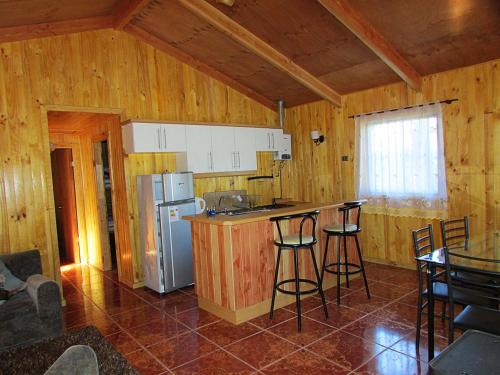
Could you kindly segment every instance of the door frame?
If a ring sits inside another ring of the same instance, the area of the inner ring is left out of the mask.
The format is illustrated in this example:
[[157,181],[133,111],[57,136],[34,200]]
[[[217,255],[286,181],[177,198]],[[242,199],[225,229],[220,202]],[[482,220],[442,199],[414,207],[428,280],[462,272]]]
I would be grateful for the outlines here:
[[[120,185],[124,185],[119,192],[119,203],[113,198],[113,209],[120,212],[120,222],[124,227],[119,229],[115,221],[115,236],[117,240],[116,248],[117,259],[118,277],[119,281],[132,288],[136,287],[133,260],[133,254],[128,209],[124,160],[122,145],[117,143],[121,142],[121,133],[108,139],[108,149],[113,148],[109,155],[110,168],[119,168],[116,172],[120,180]],[[127,118],[125,110],[121,108],[101,107],[86,107],[66,105],[40,104],[42,130],[46,135],[46,139],[49,140],[48,117],[48,112],[52,111],[69,112],[83,112],[101,114],[117,115],[120,123],[125,121]],[[50,230],[52,242],[51,257],[55,265],[59,265],[59,258],[57,242],[57,236],[52,181],[50,176],[50,181],[48,181],[47,198],[52,204],[49,214],[51,221],[48,229]],[[79,181],[82,193],[84,192],[83,178]],[[60,276],[60,268],[58,267],[54,271]],[[82,164],[79,171],[83,177]],[[118,210],[116,206],[117,203],[121,204],[120,209]],[[81,158],[82,147],[78,154]],[[88,249],[88,244],[85,240],[86,249]],[[79,211],[83,214],[85,211]],[[107,135],[110,136],[109,130]],[[82,242],[80,248],[82,249]]]

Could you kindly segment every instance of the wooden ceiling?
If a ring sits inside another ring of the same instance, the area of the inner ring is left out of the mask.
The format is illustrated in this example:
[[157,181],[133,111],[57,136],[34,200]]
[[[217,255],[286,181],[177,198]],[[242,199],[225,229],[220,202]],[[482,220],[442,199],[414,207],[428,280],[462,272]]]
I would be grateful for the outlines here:
[[325,98],[335,104],[340,104],[341,95],[402,80],[418,91],[420,87],[421,76],[500,58],[500,1],[496,0],[348,0],[235,0],[232,7],[221,4],[219,0],[1,0],[0,5],[0,42],[112,27],[123,30],[221,81],[270,108],[276,108],[277,99],[284,99],[288,107]]

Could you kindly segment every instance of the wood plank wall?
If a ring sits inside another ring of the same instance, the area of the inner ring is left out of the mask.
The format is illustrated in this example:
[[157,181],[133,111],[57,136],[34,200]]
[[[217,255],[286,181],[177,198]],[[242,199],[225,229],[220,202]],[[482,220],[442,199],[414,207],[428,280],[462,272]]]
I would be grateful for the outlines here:
[[[448,217],[470,216],[471,234],[478,233],[485,229],[488,221],[487,212],[495,212],[488,208],[494,200],[486,182],[492,180],[489,176],[487,161],[493,159],[498,150],[488,145],[494,143],[484,134],[492,134],[493,120],[485,121],[486,116],[500,113],[500,60],[428,76],[423,79],[422,92],[417,93],[402,83],[385,86],[344,96],[342,108],[336,108],[324,101],[296,107],[286,110],[286,130],[292,134],[294,159],[287,165],[284,181],[285,194],[300,200],[325,201],[345,200],[354,198],[354,120],[347,117],[351,115],[400,107],[439,100],[457,98],[458,102],[444,106],[444,130],[447,183],[449,200]],[[363,231],[362,245],[365,256],[373,260],[413,267],[413,251],[410,231],[423,226],[431,220],[413,217],[394,217],[386,215],[364,214],[362,218]],[[311,130],[318,130],[327,137],[325,143],[314,147],[309,135]],[[495,190],[498,206],[500,185]],[[343,155],[349,156],[347,162],[340,161]],[[434,219],[435,226],[440,223]],[[441,242],[438,234],[437,243]]]
[[[276,126],[276,113],[266,108],[217,81],[187,66],[122,32],[111,30],[104,30],[17,42],[0,44],[0,160],[2,164],[0,171],[0,253],[12,253],[35,247],[41,249],[43,273],[59,281],[59,265],[50,163],[49,141],[45,105],[95,107],[97,113],[103,108],[124,109],[126,117],[156,120],[233,123],[269,126]],[[135,263],[131,282],[139,282],[141,276]],[[161,162],[144,155],[144,164]],[[131,192],[127,191],[127,199],[121,198],[125,202],[130,200]],[[133,254],[126,254],[133,262],[137,262]],[[135,172],[130,171],[125,181]],[[125,160],[126,169],[129,161]]]

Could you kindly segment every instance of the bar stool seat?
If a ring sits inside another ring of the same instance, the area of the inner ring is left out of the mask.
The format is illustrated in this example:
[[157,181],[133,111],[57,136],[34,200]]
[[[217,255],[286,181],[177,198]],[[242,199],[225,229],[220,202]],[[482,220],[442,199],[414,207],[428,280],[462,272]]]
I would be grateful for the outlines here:
[[[370,294],[359,243],[357,235],[361,230],[359,223],[360,213],[362,201],[354,201],[352,202],[346,202],[338,209],[342,216],[342,223],[327,225],[323,229],[327,236],[326,244],[323,259],[321,279],[323,284],[325,272],[337,275],[337,304],[340,304],[340,276],[345,275],[346,281],[346,285],[349,289],[349,275],[361,273],[363,277],[367,296],[370,300]],[[347,237],[354,237],[359,263],[359,264],[349,262],[347,250]],[[331,236],[337,237],[337,261],[333,263],[328,264],[327,259],[329,247],[329,241]],[[356,211],[356,223],[350,222],[350,211]],[[343,239],[344,257],[343,262],[341,259],[341,238]]]
[[[314,252],[314,246],[317,242],[316,235],[316,223],[319,210],[310,212],[274,217],[270,218],[270,221],[275,222],[278,232],[280,238],[273,242],[278,248],[275,270],[270,312],[269,318],[273,320],[274,306],[277,291],[290,295],[295,295],[296,299],[298,330],[301,331],[301,296],[318,292],[322,300],[325,318],[328,318],[328,313],[320,276]],[[313,264],[316,280],[311,280],[299,276],[299,258],[298,251],[309,250]],[[282,251],[293,251],[294,267],[294,277],[278,281],[281,258]],[[280,222],[292,220],[293,219],[301,219],[299,233],[295,234],[283,235],[281,228]],[[312,223],[312,227],[311,234],[304,234],[304,224],[309,221]],[[292,290],[287,290],[282,286],[291,284],[296,287]],[[313,287],[306,289],[301,289],[301,284],[307,284]]]
[[[326,232],[344,232],[344,228],[343,224],[336,224],[332,225],[324,226],[323,230]],[[358,228],[356,224],[346,224],[345,228],[345,232],[358,232]]]
[[285,235],[287,236],[283,236],[283,242],[282,240],[283,245],[297,245],[301,244],[305,246],[314,245],[315,241],[314,242],[313,236],[307,235],[302,236],[302,243],[300,240],[300,235]]

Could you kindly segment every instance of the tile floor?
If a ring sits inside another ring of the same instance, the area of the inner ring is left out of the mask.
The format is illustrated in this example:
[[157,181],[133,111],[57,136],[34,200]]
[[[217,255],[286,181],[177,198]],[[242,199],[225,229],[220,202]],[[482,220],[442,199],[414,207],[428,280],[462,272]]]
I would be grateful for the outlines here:
[[[415,271],[374,264],[367,264],[367,273],[372,293],[371,301],[367,299],[361,280],[353,280],[349,289],[342,288],[341,306],[336,306],[336,289],[327,290],[329,319],[325,320],[320,300],[315,296],[303,302],[303,331],[298,334],[294,304],[277,311],[272,322],[265,315],[236,327],[198,308],[194,288],[189,288],[162,296],[143,288],[133,290],[117,283],[116,273],[100,271],[88,266],[67,266],[63,268],[62,283],[67,304],[64,310],[66,329],[71,330],[88,325],[95,325],[122,354],[143,374],[302,374],[375,374],[406,375],[427,373],[427,354],[425,330],[426,318],[419,352],[415,347],[415,332],[417,279]],[[436,353],[447,345],[447,341],[443,336],[446,331],[441,321],[437,320]]]

